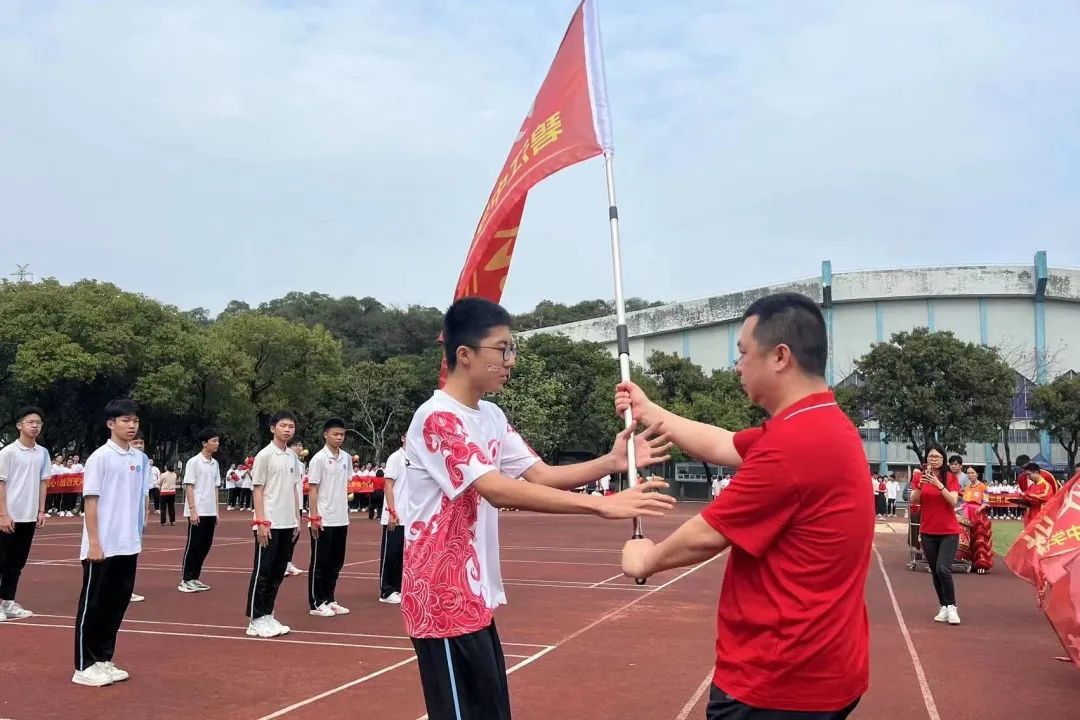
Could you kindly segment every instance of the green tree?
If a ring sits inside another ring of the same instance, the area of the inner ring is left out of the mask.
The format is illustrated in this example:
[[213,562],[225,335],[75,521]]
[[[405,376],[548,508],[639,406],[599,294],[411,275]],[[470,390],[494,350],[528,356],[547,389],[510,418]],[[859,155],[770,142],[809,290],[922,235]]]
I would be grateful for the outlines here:
[[518,360],[514,368],[511,380],[495,400],[507,415],[510,422],[542,458],[552,459],[559,448],[566,445],[570,434],[570,396],[565,385],[558,376],[550,373],[543,359],[539,355],[523,354]]
[[1071,373],[1059,377],[1050,383],[1037,387],[1032,394],[1029,403],[1030,408],[1035,416],[1035,424],[1038,429],[1047,431],[1066,451],[1069,476],[1076,470],[1076,459],[1080,443],[1080,375]]
[[858,390],[857,401],[874,412],[883,433],[904,439],[922,463],[928,446],[936,441],[953,451],[963,452],[968,441],[992,442],[997,436],[999,418],[1006,407],[1010,406],[1014,391],[1013,371],[1000,357],[997,350],[959,340],[950,332],[931,332],[926,327],[894,334],[890,341],[876,344],[855,365],[865,382]]

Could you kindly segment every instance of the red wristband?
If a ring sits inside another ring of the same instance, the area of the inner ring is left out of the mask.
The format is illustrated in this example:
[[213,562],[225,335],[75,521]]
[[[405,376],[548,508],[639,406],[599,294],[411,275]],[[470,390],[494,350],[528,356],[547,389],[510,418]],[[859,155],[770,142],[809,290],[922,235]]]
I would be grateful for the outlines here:
[[266,526],[264,527],[271,528],[271,522],[267,520],[254,520],[252,523],[252,528],[256,529],[261,526]]

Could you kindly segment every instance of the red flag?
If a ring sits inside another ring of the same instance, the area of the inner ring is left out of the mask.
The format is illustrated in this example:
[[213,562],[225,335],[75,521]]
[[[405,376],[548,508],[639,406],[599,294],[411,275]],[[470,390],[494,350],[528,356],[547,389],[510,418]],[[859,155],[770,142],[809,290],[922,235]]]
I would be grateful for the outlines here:
[[[612,150],[611,136],[595,0],[584,0],[577,8],[532,106],[521,125],[479,221],[454,293],[455,300],[476,295],[497,302],[501,299],[529,190],[546,177],[568,166]],[[439,386],[445,382],[446,366],[444,360]]]
[[1006,555],[1006,564],[1016,574],[1035,586],[1039,603],[1074,664],[1080,668],[1080,472],[1058,492],[1051,497],[1036,516],[1024,529]]

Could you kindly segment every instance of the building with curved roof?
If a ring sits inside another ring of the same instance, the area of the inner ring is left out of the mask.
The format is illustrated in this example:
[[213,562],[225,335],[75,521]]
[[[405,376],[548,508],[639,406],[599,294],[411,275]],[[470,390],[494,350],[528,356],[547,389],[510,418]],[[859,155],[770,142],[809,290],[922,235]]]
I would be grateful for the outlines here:
[[[1021,452],[1055,465],[1065,464],[1065,451],[1049,437],[1033,429],[1025,396],[1033,386],[1068,372],[1080,372],[1080,269],[1048,267],[1046,253],[1039,251],[1030,265],[977,265],[873,270],[833,273],[830,261],[823,261],[820,275],[765,287],[667,304],[627,314],[631,359],[642,365],[654,351],[679,354],[702,366],[707,371],[734,366],[737,356],[737,339],[744,311],[755,299],[774,292],[795,291],[815,299],[822,306],[828,328],[830,352],[827,379],[832,386],[855,382],[854,364],[874,343],[888,340],[894,333],[919,327],[952,331],[959,339],[997,347],[1018,373],[1014,418],[1009,440],[1013,458]],[[901,442],[887,442],[871,420],[861,429],[870,462],[881,467],[905,468],[918,460]],[[572,339],[599,342],[616,354],[614,315],[532,331],[564,334]],[[995,464],[995,457],[989,445],[969,444],[966,459],[977,464]]]

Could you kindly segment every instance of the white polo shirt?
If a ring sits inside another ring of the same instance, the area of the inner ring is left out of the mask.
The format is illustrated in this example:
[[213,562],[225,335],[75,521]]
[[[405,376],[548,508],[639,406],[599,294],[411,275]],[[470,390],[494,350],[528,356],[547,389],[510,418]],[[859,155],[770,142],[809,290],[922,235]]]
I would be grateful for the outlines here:
[[[110,439],[88,458],[85,465],[83,492],[84,497],[97,496],[98,537],[105,557],[137,554],[141,552],[141,539],[145,521],[145,497],[152,480],[149,462],[145,454],[133,448],[122,449]],[[80,559],[86,559],[89,551],[89,538],[84,522]]]
[[308,479],[310,485],[319,487],[318,496],[318,509],[308,509],[313,514],[321,515],[323,527],[337,527],[349,525],[348,506],[348,484],[352,474],[352,462],[349,454],[339,449],[336,458],[325,445],[312,459],[308,465]]
[[[386,462],[386,466],[384,472],[384,478],[396,482],[400,481],[405,470],[405,451],[403,446],[389,456]],[[389,520],[390,508],[389,503],[384,500],[381,518],[381,525],[389,525]]]
[[263,486],[264,510],[271,525],[271,529],[291,529],[297,527],[296,485],[299,462],[294,452],[288,448],[281,450],[272,441],[256,455],[251,475],[251,481],[254,487]]
[[[217,516],[217,490],[221,478],[219,466],[217,460],[212,457],[208,459],[199,453],[188,460],[185,467],[183,484],[194,486],[195,509],[200,517]],[[185,496],[183,516],[190,517],[190,508]]]
[[53,475],[49,452],[43,447],[36,444],[32,447],[27,447],[17,440],[0,449],[0,482],[4,483],[6,492],[7,512],[15,523],[36,522],[38,513],[41,484]]

